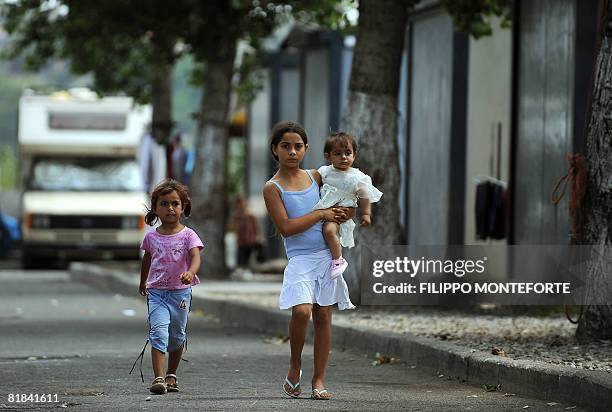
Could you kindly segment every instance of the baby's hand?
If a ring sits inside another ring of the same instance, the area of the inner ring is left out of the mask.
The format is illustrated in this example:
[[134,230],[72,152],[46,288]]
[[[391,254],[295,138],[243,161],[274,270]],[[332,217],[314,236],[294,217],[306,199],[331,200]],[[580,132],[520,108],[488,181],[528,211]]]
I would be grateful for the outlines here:
[[371,219],[370,215],[362,215],[361,220],[361,225],[362,227],[366,227],[370,225],[371,223]]
[[194,276],[194,275],[192,272],[188,271],[181,273],[180,278],[181,282],[186,285],[191,284],[193,280]]

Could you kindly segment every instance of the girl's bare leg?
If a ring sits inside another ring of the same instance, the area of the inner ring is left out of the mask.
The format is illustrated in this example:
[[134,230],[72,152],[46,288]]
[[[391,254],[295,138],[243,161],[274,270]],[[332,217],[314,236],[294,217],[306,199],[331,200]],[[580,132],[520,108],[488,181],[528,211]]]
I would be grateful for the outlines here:
[[[301,367],[301,356],[305,340],[308,324],[312,311],[312,304],[300,304],[302,305],[297,305],[292,308],[292,315],[289,326],[289,331],[291,355],[289,370],[287,376],[290,382],[295,383],[299,380]],[[285,384],[286,390],[291,391],[291,389]]]
[[338,237],[339,225],[334,222],[325,222],[323,226],[323,235],[327,245],[332,255],[332,259],[339,259],[342,255],[342,247]]
[[314,372],[312,380],[312,388],[321,389],[325,388],[324,379],[325,375],[325,371],[328,361],[331,344],[331,336],[332,306],[320,306],[315,304],[312,311],[314,330]]
[[[167,374],[176,374],[176,372],[180,363],[183,351],[183,346],[175,352],[169,352]],[[166,381],[166,383],[174,384],[176,383],[176,379],[170,376]]]
[[156,377],[164,376],[165,353],[151,347],[152,364],[155,376]]

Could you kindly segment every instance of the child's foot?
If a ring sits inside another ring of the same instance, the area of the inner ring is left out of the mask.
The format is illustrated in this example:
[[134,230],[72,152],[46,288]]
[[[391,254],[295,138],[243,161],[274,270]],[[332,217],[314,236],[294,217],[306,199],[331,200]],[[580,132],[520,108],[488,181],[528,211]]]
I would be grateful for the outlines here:
[[332,398],[332,394],[327,391],[324,387],[324,383],[322,379],[315,379],[313,376],[312,385],[311,399],[318,400],[328,400]]
[[155,394],[166,394],[167,390],[167,387],[164,378],[160,376],[161,377],[156,377],[154,381],[152,383],[150,389],[151,392]]
[[293,382],[289,379],[289,374],[288,374],[282,387],[285,394],[292,398],[298,398],[301,393],[301,389],[300,382],[302,374],[302,370],[300,368],[299,374],[295,383],[291,383]]
[[168,392],[179,392],[179,388],[177,382],[177,378],[175,374],[167,374],[165,378],[166,387]]
[[331,263],[331,278],[334,279],[342,275],[342,274],[348,266],[348,262],[342,257],[341,257],[337,259],[333,259]]
[[321,389],[313,388],[312,391],[311,395],[311,399],[316,400],[329,400],[334,396],[325,389]]

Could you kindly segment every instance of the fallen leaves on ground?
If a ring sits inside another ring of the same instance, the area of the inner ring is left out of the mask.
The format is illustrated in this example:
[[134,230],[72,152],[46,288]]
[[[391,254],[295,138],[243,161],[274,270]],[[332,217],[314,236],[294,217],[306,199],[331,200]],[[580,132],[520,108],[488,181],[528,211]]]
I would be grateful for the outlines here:
[[263,343],[275,344],[280,345],[288,342],[290,338],[287,335],[279,334],[275,337],[269,338],[265,338]]
[[506,352],[502,349],[494,346],[491,349],[491,353],[494,355],[501,356],[505,357],[506,356]]
[[339,312],[334,320],[336,324],[434,338],[441,341],[452,342],[474,353],[482,351],[490,355],[492,347],[507,349],[506,358],[527,360],[533,362],[561,365],[588,370],[598,370],[612,373],[612,340],[596,340],[578,344],[575,338],[576,325],[569,324],[564,316],[556,314],[516,314],[512,316],[499,316],[494,313],[458,313],[432,308],[408,308],[401,311],[393,311],[380,309],[360,312],[348,311]]
[[391,357],[386,355],[381,355],[380,353],[376,353],[376,360],[372,362],[373,367],[374,366],[378,366],[384,364],[394,364],[399,362],[400,358]]
[[82,396],[97,396],[104,395],[104,392],[96,389],[88,388],[84,388],[79,391],[79,394]]
[[481,387],[487,392],[501,391],[501,384],[495,385],[483,384]]

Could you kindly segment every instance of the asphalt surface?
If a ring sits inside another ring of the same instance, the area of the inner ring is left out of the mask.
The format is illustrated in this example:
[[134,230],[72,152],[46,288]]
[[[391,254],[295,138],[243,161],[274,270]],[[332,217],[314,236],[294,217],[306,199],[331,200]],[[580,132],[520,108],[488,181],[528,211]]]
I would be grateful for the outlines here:
[[[71,282],[67,274],[61,271],[23,271],[0,270],[0,364],[3,383],[0,387],[0,409],[29,409],[34,410],[62,408],[87,411],[110,410],[272,410],[412,410],[417,411],[510,410],[587,410],[573,405],[560,404],[550,405],[545,401],[523,397],[518,394],[506,397],[503,390],[490,392],[400,362],[373,366],[375,355],[332,351],[327,376],[328,389],[336,395],[332,401],[313,401],[308,398],[312,368],[312,346],[305,345],[303,362],[303,399],[289,399],[281,391],[289,356],[289,346],[274,337],[223,324],[197,312],[190,316],[188,350],[178,372],[181,393],[150,395],[148,386],[153,377],[148,348],[143,363],[145,383],[141,382],[138,370],[128,376],[129,369],[144,345],[147,330],[145,301],[134,293],[133,298],[101,293],[82,284]],[[51,394],[58,402],[14,402],[14,394]]]

